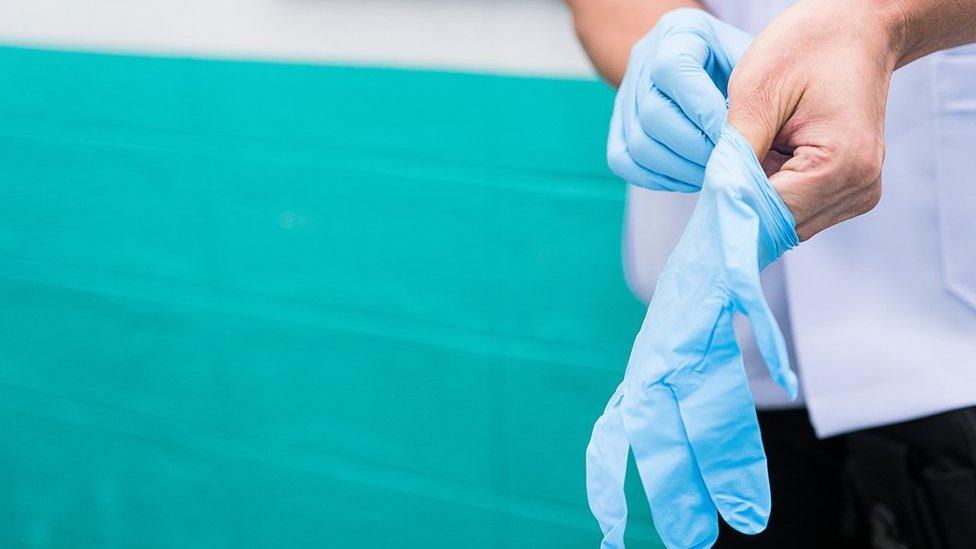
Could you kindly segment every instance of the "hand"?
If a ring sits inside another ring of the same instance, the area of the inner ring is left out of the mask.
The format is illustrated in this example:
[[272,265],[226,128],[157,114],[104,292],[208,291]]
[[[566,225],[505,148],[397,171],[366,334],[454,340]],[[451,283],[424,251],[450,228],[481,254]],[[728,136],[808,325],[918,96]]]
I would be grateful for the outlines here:
[[801,0],[780,16],[761,33],[736,66],[729,84],[729,122],[743,133],[760,159],[773,185],[795,217],[797,233],[802,241],[826,228],[871,210],[881,197],[881,171],[884,154],[884,128],[885,106],[891,76],[900,59],[892,39],[895,23],[890,14],[873,3],[844,0]]
[[613,172],[630,183],[657,190],[692,192],[700,189],[704,175],[704,167],[726,121],[727,109],[724,92],[734,65],[753,39],[747,34],[718,20],[700,9],[682,8],[665,13],[651,31],[632,48],[627,70],[617,95],[608,138],[608,164]]

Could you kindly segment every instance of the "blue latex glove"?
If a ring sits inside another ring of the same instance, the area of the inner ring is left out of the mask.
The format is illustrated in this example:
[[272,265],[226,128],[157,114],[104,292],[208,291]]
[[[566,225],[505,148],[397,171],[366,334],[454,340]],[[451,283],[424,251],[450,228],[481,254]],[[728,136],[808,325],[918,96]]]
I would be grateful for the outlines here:
[[728,25],[699,9],[683,8],[666,13],[651,31],[632,48],[626,73],[617,94],[608,139],[608,163],[614,173],[632,184],[658,190],[696,192],[701,186],[705,165],[720,134],[727,115],[726,88],[733,67],[753,40],[747,33]]
[[716,509],[731,526],[748,534],[765,529],[771,505],[765,458],[753,402],[733,328],[733,315],[739,311],[749,317],[757,343],[774,379],[795,398],[798,382],[789,367],[785,341],[760,289],[760,271],[798,243],[792,215],[771,186],[747,141],[732,127],[726,124],[706,168],[702,192],[686,230],[664,268],[631,353],[625,376],[595,426],[587,452],[587,486],[590,505],[605,534],[603,548],[622,547],[627,512],[623,488],[629,448],[633,451],[658,533],[669,548],[710,547],[718,535]]

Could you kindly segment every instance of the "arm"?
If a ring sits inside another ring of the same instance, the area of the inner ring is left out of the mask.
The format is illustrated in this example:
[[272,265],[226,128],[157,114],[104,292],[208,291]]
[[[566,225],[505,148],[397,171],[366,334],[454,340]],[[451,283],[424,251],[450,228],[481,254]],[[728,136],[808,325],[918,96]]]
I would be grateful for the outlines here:
[[584,48],[600,74],[615,87],[619,85],[627,65],[628,54],[632,46],[655,25],[661,15],[676,8],[687,7],[702,8],[701,3],[696,0],[565,0],[572,12],[578,36]]
[[891,49],[898,54],[896,68],[936,51],[962,45],[976,41],[976,2],[969,0],[874,0],[881,5],[881,9],[889,12],[889,25],[892,45]]
[[880,201],[882,164],[884,156],[884,117],[889,84],[893,70],[934,51],[976,41],[976,3],[971,0],[872,0],[854,3],[847,0],[800,0],[763,30],[736,66],[729,85],[729,120],[749,141],[765,167],[774,186],[795,216],[797,233],[804,240],[826,228],[871,210]]

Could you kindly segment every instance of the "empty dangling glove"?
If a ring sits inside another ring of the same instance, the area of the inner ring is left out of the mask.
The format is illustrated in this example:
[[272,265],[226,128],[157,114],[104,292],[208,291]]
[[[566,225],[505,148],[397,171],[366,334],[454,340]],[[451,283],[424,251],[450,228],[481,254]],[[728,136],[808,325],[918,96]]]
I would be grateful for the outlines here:
[[785,340],[761,291],[760,271],[798,243],[793,216],[772,187],[747,140],[727,123],[708,161],[700,197],[685,232],[664,267],[630,357],[624,377],[595,425],[586,455],[588,499],[603,531],[605,549],[622,547],[627,514],[624,490],[628,451],[632,449],[658,534],[669,548],[707,548],[715,542],[718,532],[717,511],[732,527],[747,534],[765,529],[771,506],[766,461],[753,401],[733,329],[733,315],[741,312],[749,318],[759,348],[773,378],[794,398],[798,381],[789,366]]

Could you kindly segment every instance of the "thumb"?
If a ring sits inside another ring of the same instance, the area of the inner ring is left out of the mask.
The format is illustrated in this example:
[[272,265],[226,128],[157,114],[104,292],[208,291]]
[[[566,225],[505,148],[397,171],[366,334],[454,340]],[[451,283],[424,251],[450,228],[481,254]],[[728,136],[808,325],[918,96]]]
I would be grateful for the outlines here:
[[[797,79],[769,67],[771,63],[759,61],[764,56],[753,51],[747,51],[742,60],[733,72],[729,86],[729,110],[728,123],[741,133],[752,149],[758,161],[769,174],[769,181],[794,218],[795,230],[808,218],[810,208],[799,201],[795,193],[784,192],[796,178],[795,172],[780,169],[784,161],[766,163],[767,157],[775,142],[790,143],[788,137],[797,130],[797,124],[803,125],[802,120],[810,117],[802,100],[808,87]],[[784,128],[791,119],[795,120],[784,133]]]
[[762,163],[779,133],[798,108],[804,87],[779,65],[775,57],[770,55],[758,41],[744,55],[730,77],[728,94],[729,108],[728,122],[742,134],[752,147],[758,160]]
[[769,105],[764,105],[761,97],[732,97],[730,92],[728,123],[741,133],[752,148],[759,162],[762,163],[770,149],[777,134],[785,121],[781,121],[775,116],[770,116],[774,109]]

